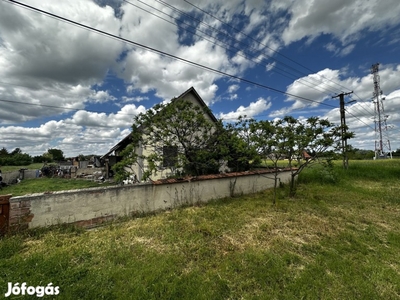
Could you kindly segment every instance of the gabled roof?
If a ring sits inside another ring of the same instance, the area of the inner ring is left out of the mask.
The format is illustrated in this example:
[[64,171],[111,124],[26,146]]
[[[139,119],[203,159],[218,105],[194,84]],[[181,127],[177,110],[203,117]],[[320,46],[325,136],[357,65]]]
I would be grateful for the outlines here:
[[[202,108],[209,108],[206,104],[194,88],[195,87],[191,87],[179,96],[172,99],[171,102],[176,101],[183,98],[190,93],[193,93],[198,102]],[[128,135],[110,149],[107,153],[100,157],[102,159],[108,156],[113,152],[119,149],[124,148],[131,143],[131,133],[128,134]],[[211,111],[211,110],[207,109],[207,113],[213,122],[216,123],[218,122],[217,118],[215,117]]]
[[[199,103],[201,107],[205,108],[209,108],[194,88],[193,86],[186,91],[177,97],[175,98],[173,98],[171,102],[185,97],[187,94],[192,93],[194,94]],[[216,123],[218,122],[217,118],[212,114],[211,110],[207,110],[207,112],[212,121]]]

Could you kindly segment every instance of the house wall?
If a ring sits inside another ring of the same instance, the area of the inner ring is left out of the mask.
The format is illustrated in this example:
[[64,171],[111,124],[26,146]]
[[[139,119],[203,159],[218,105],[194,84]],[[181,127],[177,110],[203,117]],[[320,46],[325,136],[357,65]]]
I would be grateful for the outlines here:
[[[267,171],[250,173],[222,174],[206,176],[201,179],[183,180],[168,180],[142,184],[78,190],[28,195],[10,198],[10,213],[9,228],[31,228],[66,223],[71,223],[86,227],[90,227],[118,217],[153,212],[170,209],[184,205],[191,205],[201,202],[207,202],[211,200],[237,195],[254,193],[274,186],[273,173]],[[288,182],[290,178],[290,171],[286,170],[278,173],[278,177],[283,182]]]
[[[143,170],[145,170],[149,167],[146,161],[140,160],[140,164],[135,164],[126,170],[129,172],[133,172],[137,177],[141,181],[143,177]],[[160,168],[151,177],[152,180],[157,180],[168,177],[173,175],[170,168]],[[201,107],[197,98],[193,93],[189,93],[180,98],[180,101],[186,101],[190,102],[194,105]],[[141,146],[136,149],[135,148],[136,154],[141,155],[148,156],[155,152],[153,147],[143,147]],[[206,118],[210,123],[214,123],[214,121],[209,114],[204,114]],[[162,147],[161,143],[158,147]],[[226,167],[223,168],[226,169]]]

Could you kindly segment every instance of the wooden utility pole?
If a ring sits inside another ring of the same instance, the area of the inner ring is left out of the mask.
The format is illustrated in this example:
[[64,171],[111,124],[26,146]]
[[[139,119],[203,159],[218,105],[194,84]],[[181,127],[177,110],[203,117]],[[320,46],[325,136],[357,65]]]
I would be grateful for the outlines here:
[[345,116],[345,107],[344,96],[345,96],[350,94],[354,92],[352,90],[351,92],[339,94],[331,98],[335,98],[339,97],[340,101],[340,105],[341,125],[341,134],[342,146],[343,164],[343,168],[346,169],[348,168],[347,147],[347,134]]

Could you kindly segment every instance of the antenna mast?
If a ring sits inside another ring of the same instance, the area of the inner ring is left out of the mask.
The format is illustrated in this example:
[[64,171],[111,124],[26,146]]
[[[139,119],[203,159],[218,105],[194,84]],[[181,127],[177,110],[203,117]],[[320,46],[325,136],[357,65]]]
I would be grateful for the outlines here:
[[[389,139],[383,141],[383,132],[387,130],[387,125],[386,121],[388,117],[384,112],[383,100],[386,100],[382,96],[383,92],[380,88],[379,63],[377,63],[371,66],[371,74],[373,75],[374,89],[373,96],[372,100],[374,104],[374,112],[375,134],[375,159],[387,158],[388,153],[392,159],[390,143]],[[384,151],[387,150],[387,152]]]

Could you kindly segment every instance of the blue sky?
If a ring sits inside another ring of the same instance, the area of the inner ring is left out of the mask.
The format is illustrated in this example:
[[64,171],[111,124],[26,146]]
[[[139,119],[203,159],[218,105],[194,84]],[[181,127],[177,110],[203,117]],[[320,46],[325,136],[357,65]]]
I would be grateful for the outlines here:
[[[371,100],[374,87],[370,71],[372,64],[379,63],[380,84],[388,127],[383,140],[390,140],[392,151],[400,147],[399,127],[400,119],[400,8],[397,0],[372,1],[352,0],[273,0],[269,1],[175,0],[167,1],[74,0],[70,1],[32,0],[20,0],[25,4],[73,21],[111,34],[144,46],[140,47],[87,30],[6,1],[0,2],[0,146],[11,151],[17,147],[32,155],[41,155],[50,148],[62,149],[67,157],[82,154],[103,154],[128,133],[134,116],[159,103],[177,96],[193,86],[218,118],[233,122],[240,114],[269,120],[289,115],[302,119],[311,116],[327,118],[336,124],[340,124],[339,101],[331,98],[342,92],[355,91],[345,102],[358,101],[346,105],[346,120],[350,129],[356,133],[356,138],[348,142],[355,147],[374,150],[375,145],[374,104]],[[172,55],[208,68],[199,68],[167,56]],[[160,52],[150,52],[148,46]],[[230,76],[208,70],[212,69]]]

